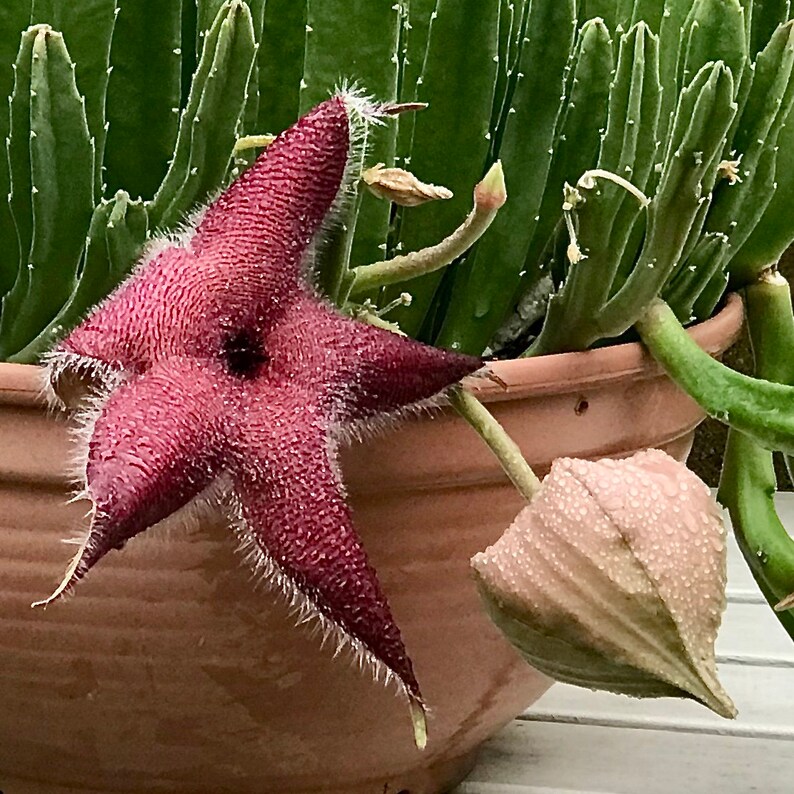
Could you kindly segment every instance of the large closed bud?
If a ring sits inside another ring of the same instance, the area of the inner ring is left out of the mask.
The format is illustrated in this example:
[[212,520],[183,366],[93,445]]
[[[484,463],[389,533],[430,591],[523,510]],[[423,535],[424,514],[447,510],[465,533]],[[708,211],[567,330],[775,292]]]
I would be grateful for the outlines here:
[[489,615],[531,665],[560,681],[640,697],[676,696],[696,699],[722,716],[735,717],[735,708],[718,681],[713,647],[725,605],[725,531],[718,506],[703,483],[683,465],[659,450],[648,450],[623,460],[589,461],[557,459],[536,496],[495,544],[471,560]]

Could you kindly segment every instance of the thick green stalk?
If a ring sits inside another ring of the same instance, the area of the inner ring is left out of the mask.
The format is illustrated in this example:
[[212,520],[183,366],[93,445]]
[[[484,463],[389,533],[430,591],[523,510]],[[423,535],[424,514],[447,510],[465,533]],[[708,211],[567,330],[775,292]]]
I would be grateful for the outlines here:
[[[308,0],[304,65],[300,96],[300,108],[303,113],[328,97],[341,81],[355,82],[369,94],[383,101],[396,101],[399,67],[398,46],[405,9],[403,0],[368,0],[352,4],[347,0]],[[351,251],[353,262],[371,262],[385,257],[390,215],[390,205],[365,191],[361,195],[358,217],[347,221],[357,229]],[[367,128],[368,159],[374,164],[379,162],[391,167],[394,162],[397,132],[395,123]]]
[[456,274],[450,306],[436,343],[441,346],[476,354],[481,353],[510,310],[520,281],[530,243],[535,230],[552,157],[554,134],[561,110],[566,68],[576,34],[576,4],[571,0],[532,0],[526,31],[527,39],[522,50],[518,68],[518,78],[498,156],[503,162],[511,195],[510,212],[500,214],[493,226]]
[[128,274],[139,257],[148,236],[148,217],[142,200],[131,201],[129,195],[120,190],[112,200],[100,202],[94,211],[80,270],[72,281],[72,293],[63,308],[31,342],[8,360],[19,363],[33,363],[78,324],[88,311],[108,295]]
[[[781,523],[776,511],[773,499],[777,485],[771,453],[743,434],[731,429],[726,449],[718,497],[730,512],[733,527],[745,558],[762,592],[772,606],[794,591],[794,541]],[[794,384],[794,369],[791,353],[794,348],[794,318],[788,284],[779,274],[769,274],[746,290],[747,317],[755,356],[757,375],[775,381]],[[794,639],[794,611],[776,613],[790,635]]]
[[31,24],[48,24],[62,33],[75,66],[77,89],[85,99],[85,110],[89,132],[94,142],[95,156],[95,192],[98,197],[103,191],[102,167],[107,133],[106,120],[106,106],[109,72],[111,43],[113,39],[118,4],[116,0],[33,0],[31,8]]
[[105,157],[106,179],[109,190],[127,189],[131,195],[151,199],[166,173],[176,140],[181,100],[181,63],[182,57],[181,24],[182,0],[138,0],[138,3],[123,3],[120,7],[112,51],[113,68],[108,85],[107,112],[109,125]]
[[[418,98],[429,103],[428,109],[416,115],[410,152],[404,154],[403,165],[423,181],[447,186],[455,194],[451,200],[401,210],[397,252],[422,249],[447,236],[456,226],[468,207],[471,186],[482,178],[489,149],[489,129],[498,64],[499,42],[499,3],[476,0],[440,0],[430,30],[430,36]],[[442,277],[437,271],[393,289],[385,289],[383,302],[389,302],[403,289],[413,296],[412,305],[394,311],[393,318],[410,336],[418,336]],[[449,74],[466,75],[466,79],[457,82],[454,90],[448,90]],[[461,46],[461,42],[470,42],[472,46]]]
[[6,199],[10,191],[10,178],[8,161],[6,154],[5,143],[9,133],[9,107],[4,98],[10,96],[13,88],[14,78],[13,66],[19,49],[21,33],[27,28],[30,14],[30,0],[18,0],[8,3],[0,3],[0,198],[0,240],[4,241],[0,249],[0,298],[10,289],[16,277],[18,266],[19,254],[16,243],[16,233],[9,205]]
[[188,104],[181,116],[175,153],[167,174],[148,210],[151,228],[168,228],[181,221],[189,210],[219,187],[227,172],[245,105],[249,77],[256,52],[256,45],[250,10],[242,0],[226,0],[205,39],[202,55],[193,83]]
[[[94,206],[94,150],[87,123],[85,104],[77,89],[73,65],[61,34],[53,31],[47,26],[37,26],[28,31],[20,55],[30,55],[29,65],[19,63],[12,104],[11,137],[18,139],[10,149],[21,158],[12,162],[15,176],[23,172],[22,184],[12,184],[12,210],[21,227],[30,231],[29,246],[23,246],[17,280],[3,300],[0,324],[0,359],[5,359],[26,345],[53,318],[69,297],[72,280],[80,262]],[[20,190],[30,190],[28,197],[19,196]],[[19,215],[30,209],[30,217]]]
[[262,133],[279,133],[297,120],[299,107],[299,89],[304,67],[306,11],[306,0],[266,0],[262,42],[258,58],[259,80],[259,103],[257,132]]
[[667,305],[662,300],[656,300],[647,310],[635,326],[646,346],[672,379],[697,401],[707,414],[741,432],[746,433],[765,449],[782,451],[788,454],[794,453],[794,387],[747,376],[732,370],[714,359],[694,342]]

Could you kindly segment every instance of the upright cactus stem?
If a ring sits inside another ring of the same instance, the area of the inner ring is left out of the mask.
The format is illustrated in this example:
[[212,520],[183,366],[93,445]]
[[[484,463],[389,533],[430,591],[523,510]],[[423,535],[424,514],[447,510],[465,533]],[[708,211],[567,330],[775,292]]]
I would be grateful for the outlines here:
[[11,209],[19,232],[20,260],[16,281],[3,299],[0,323],[0,359],[7,359],[30,342],[68,299],[85,243],[85,235],[95,203],[94,184],[95,148],[89,131],[84,100],[77,90],[74,67],[61,34],[44,24],[29,28],[23,38],[18,60],[12,107],[9,151],[13,152]]

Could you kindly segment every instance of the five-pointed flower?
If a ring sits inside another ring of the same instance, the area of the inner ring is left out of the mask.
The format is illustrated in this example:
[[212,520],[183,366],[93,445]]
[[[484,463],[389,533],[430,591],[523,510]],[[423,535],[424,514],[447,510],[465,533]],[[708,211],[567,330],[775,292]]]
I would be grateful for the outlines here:
[[411,704],[418,736],[423,730],[422,697],[397,626],[351,522],[337,463],[337,445],[379,420],[433,397],[480,366],[479,359],[445,352],[343,316],[315,293],[309,275],[313,242],[345,186],[355,111],[351,100],[339,95],[321,104],[273,142],[253,166],[201,214],[180,237],[162,241],[146,255],[133,276],[68,337],[50,357],[49,376],[55,393],[65,398],[73,383],[87,377],[101,384],[85,417],[88,438],[83,485],[92,505],[90,530],[60,586],[44,605],[70,590],[106,553],[176,511],[218,480],[228,483],[239,512],[239,530],[278,583],[342,635],[375,667],[393,674]]

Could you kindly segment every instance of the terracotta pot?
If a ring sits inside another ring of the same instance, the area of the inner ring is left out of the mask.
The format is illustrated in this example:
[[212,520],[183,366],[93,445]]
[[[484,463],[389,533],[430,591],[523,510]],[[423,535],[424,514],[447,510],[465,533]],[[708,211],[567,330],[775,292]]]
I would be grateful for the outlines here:
[[[523,663],[485,618],[468,571],[469,556],[496,540],[522,505],[489,453],[461,419],[449,413],[406,423],[400,430],[348,451],[343,462],[357,525],[392,605],[432,712],[428,748],[422,753],[413,748],[406,706],[389,691],[332,655],[295,623],[278,597],[254,588],[237,555],[231,533],[215,523],[178,529],[156,528],[133,540],[123,553],[111,554],[81,585],[75,598],[42,611],[30,610],[30,602],[51,592],[72,551],[59,541],[79,529],[86,505],[65,505],[70,448],[66,424],[40,407],[37,368],[0,364],[0,787],[8,794],[51,794],[55,792],[236,792],[422,793],[443,791],[461,779],[472,765],[477,746],[546,691],[550,681]],[[668,381],[638,344],[594,351],[495,364],[494,371],[505,386],[488,381],[471,383],[540,471],[556,456],[620,455],[657,445],[684,459],[702,412]],[[734,338],[741,323],[741,304],[735,297],[716,318],[694,329],[694,338],[711,353],[720,353]]]

